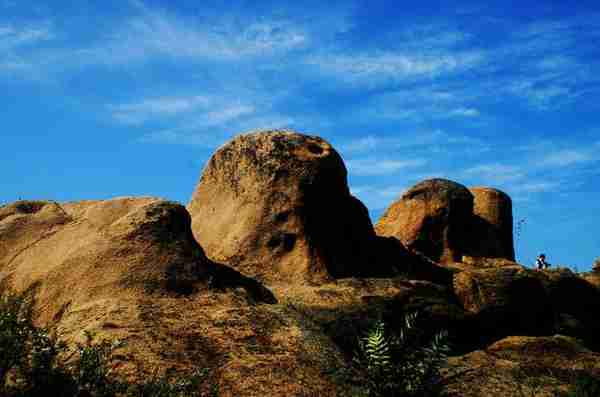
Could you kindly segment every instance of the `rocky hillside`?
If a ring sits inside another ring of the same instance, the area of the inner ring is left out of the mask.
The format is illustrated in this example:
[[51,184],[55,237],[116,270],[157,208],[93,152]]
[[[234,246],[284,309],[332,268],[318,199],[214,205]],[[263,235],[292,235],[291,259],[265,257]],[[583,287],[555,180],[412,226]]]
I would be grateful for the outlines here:
[[537,272],[514,262],[511,199],[504,193],[489,187],[466,187],[456,182],[436,178],[418,183],[397,199],[374,227],[363,204],[348,191],[346,167],[336,150],[322,138],[286,131],[263,131],[239,136],[217,150],[205,167],[188,207],[156,198],[143,197],[69,203],[20,201],[0,207],[0,284],[2,288],[35,293],[37,323],[54,327],[66,341],[81,341],[85,330],[94,331],[101,338],[124,340],[116,370],[129,375],[139,365],[148,375],[156,370],[185,373],[195,368],[208,368],[210,377],[200,387],[205,394],[217,388],[220,396],[350,396],[361,384],[361,379],[343,376],[351,366],[357,340],[379,316],[393,329],[401,328],[402,314],[419,312],[419,325],[430,334],[447,329],[453,350],[442,377],[446,396],[496,396],[550,395],[573,384],[578,374],[599,375],[600,289],[596,272],[581,276],[563,268]]

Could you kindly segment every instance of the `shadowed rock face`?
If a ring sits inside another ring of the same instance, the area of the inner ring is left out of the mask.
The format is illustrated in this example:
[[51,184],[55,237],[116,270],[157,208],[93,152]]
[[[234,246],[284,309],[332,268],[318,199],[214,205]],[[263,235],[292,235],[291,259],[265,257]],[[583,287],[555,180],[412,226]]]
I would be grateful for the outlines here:
[[473,196],[466,187],[454,182],[443,179],[430,179],[419,183],[411,188],[397,201],[388,208],[375,227],[378,235],[396,237],[408,248],[421,252],[432,260],[442,263],[459,262],[467,248],[470,231],[470,221],[473,209]]
[[370,246],[375,237],[366,207],[349,193],[345,167],[341,158],[329,143],[319,137],[303,135],[295,132],[277,130],[257,132],[239,136],[220,148],[210,159],[188,206],[191,215],[194,235],[210,257],[229,264],[246,274],[268,280],[320,281],[359,274],[369,263],[372,254]]
[[474,198],[472,234],[467,254],[472,257],[503,258],[514,261],[515,257],[513,241],[513,228],[512,205],[510,197],[505,193],[496,189],[485,187],[474,187],[469,189]]
[[522,268],[490,268],[463,271],[455,275],[453,285],[455,296],[465,310],[472,315],[472,323],[469,328],[475,343],[477,338],[482,345],[499,338],[510,335],[547,335],[552,334],[554,327],[554,316],[552,303],[542,281],[535,277],[535,274]]

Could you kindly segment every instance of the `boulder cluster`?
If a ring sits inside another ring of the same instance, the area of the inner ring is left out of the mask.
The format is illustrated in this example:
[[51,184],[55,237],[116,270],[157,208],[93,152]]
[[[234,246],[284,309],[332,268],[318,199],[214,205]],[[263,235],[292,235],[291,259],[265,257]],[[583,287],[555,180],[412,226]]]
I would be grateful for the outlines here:
[[[600,331],[600,263],[584,278],[565,269],[534,271],[514,262],[512,203],[509,195],[491,187],[467,187],[447,179],[429,179],[416,184],[394,201],[374,227],[364,204],[349,192],[346,167],[339,153],[325,139],[285,130],[268,130],[239,135],[218,149],[208,162],[187,206],[153,197],[126,197],[109,200],[60,203],[45,201],[20,201],[0,207],[0,290],[6,286],[19,291],[35,290],[39,322],[56,324],[64,334],[75,338],[83,330],[98,330],[130,338],[149,359],[181,366],[184,355],[190,363],[202,356],[218,367],[219,349],[263,344],[265,349],[286,343],[290,351],[309,351],[310,340],[297,335],[315,333],[314,325],[304,327],[294,314],[264,307],[293,296],[319,309],[324,332],[341,350],[355,341],[367,313],[381,307],[392,327],[403,312],[419,311],[432,329],[446,328],[468,361],[489,360],[499,351],[518,350],[519,346],[558,345],[570,347],[577,343],[554,334],[580,338],[590,349],[600,349],[596,336]],[[301,370],[316,371],[311,361],[285,361],[296,366],[278,376]],[[323,380],[321,389],[303,389],[296,395],[319,395],[331,385]],[[164,357],[164,342],[169,338],[170,348],[180,348],[180,356]],[[232,395],[244,395],[245,382],[233,382]],[[231,362],[227,370],[243,373],[240,362]],[[343,360],[334,346],[327,360]],[[276,327],[271,323],[275,320],[295,326]],[[280,364],[280,356],[271,351],[273,360]],[[473,351],[488,347],[487,353]],[[523,339],[502,339],[517,335]]]
[[442,277],[441,271],[434,269],[426,259],[412,253],[398,240],[376,235],[366,207],[349,192],[346,168],[339,154],[330,144],[321,138],[288,131],[257,132],[239,136],[217,150],[208,163],[187,207],[192,217],[192,229],[197,240],[212,259],[226,263],[247,275],[269,282],[281,281],[298,283],[311,282],[319,283],[345,277],[392,276],[399,265],[416,271],[431,267],[431,277]]
[[397,201],[388,208],[375,227],[378,235],[396,237],[410,249],[421,252],[431,259],[442,264],[462,262],[465,256],[473,258],[502,258],[514,261],[512,208],[511,197],[496,189],[484,187],[468,188],[458,183],[443,179],[430,179],[419,183],[411,188]]

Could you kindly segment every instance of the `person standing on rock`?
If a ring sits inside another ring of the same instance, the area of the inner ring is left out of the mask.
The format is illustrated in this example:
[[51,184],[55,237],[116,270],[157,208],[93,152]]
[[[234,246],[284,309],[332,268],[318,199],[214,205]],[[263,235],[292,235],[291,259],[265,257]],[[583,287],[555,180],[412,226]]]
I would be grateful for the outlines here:
[[550,264],[544,259],[546,258],[545,254],[540,254],[536,260],[536,268],[539,270],[543,270],[549,268]]

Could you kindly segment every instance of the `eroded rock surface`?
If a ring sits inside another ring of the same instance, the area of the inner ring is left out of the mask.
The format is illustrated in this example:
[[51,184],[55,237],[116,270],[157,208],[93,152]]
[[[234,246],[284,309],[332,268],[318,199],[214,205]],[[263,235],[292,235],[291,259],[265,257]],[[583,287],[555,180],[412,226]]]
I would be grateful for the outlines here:
[[373,247],[376,238],[366,207],[349,192],[345,165],[340,156],[330,144],[321,138],[288,131],[274,130],[257,132],[238,136],[217,150],[208,163],[188,206],[191,215],[194,235],[210,257],[229,264],[247,275],[269,281],[320,282],[334,278],[346,277],[382,269],[377,262],[377,249]]
[[513,227],[512,202],[509,196],[505,193],[499,190],[487,187],[473,187],[469,189],[474,198],[473,216],[472,221],[473,222],[470,241],[467,247],[467,255],[475,257],[498,258],[503,258],[514,261]]
[[411,188],[397,201],[388,208],[375,227],[378,235],[395,237],[410,249],[421,252],[434,261],[445,264],[461,261],[463,255],[467,250],[470,234],[470,221],[473,211],[473,196],[466,187],[455,182],[443,179],[430,179],[419,183]]

